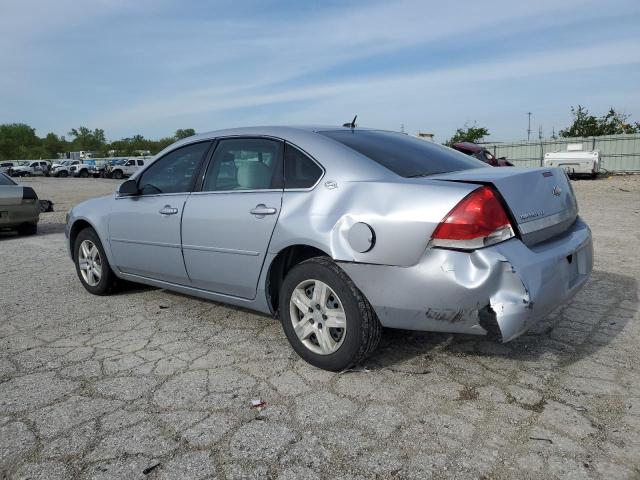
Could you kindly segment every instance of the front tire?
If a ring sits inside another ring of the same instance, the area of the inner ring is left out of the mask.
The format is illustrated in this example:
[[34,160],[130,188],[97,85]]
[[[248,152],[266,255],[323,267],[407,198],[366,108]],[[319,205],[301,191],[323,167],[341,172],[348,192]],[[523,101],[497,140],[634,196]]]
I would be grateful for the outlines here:
[[107,295],[112,292],[116,282],[116,277],[110,266],[99,238],[95,231],[91,228],[86,228],[77,235],[74,245],[74,260],[78,277],[86,290],[95,295]]
[[381,326],[375,313],[367,300],[344,271],[330,259],[325,257],[317,257],[305,261],[293,267],[286,276],[280,290],[279,303],[280,316],[284,331],[293,348],[299,356],[312,365],[330,371],[342,371],[362,361],[372,353],[378,345],[381,334]]
[[115,170],[112,174],[112,178],[119,180],[123,178],[123,172],[120,170]]

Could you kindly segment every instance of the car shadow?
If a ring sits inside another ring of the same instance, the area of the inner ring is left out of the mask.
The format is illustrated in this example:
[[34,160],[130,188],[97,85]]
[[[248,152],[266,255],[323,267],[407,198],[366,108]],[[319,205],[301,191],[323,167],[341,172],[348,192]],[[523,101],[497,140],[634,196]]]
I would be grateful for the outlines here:
[[362,365],[368,369],[388,369],[413,373],[428,373],[436,356],[445,355],[460,355],[482,357],[499,357],[520,362],[537,362],[554,357],[560,366],[569,365],[591,355],[610,344],[633,318],[638,309],[638,281],[633,277],[595,270],[587,285],[570,302],[539,322],[526,334],[506,344],[501,344],[481,336],[385,329],[378,350]]
[[26,236],[22,236],[18,234],[16,230],[0,230],[0,241],[16,238],[27,238],[35,236],[48,235],[55,234],[64,233],[65,227],[65,223],[57,222],[39,222],[38,224],[37,233],[34,235]]
[[38,227],[38,235],[47,235],[51,234],[64,233],[66,224],[61,222],[54,222],[48,223],[39,222]]

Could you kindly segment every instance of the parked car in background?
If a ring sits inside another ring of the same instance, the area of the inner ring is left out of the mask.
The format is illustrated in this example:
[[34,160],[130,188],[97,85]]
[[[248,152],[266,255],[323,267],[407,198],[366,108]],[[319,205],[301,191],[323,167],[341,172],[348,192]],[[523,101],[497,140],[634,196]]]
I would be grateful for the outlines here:
[[596,178],[600,170],[601,157],[599,151],[566,151],[562,152],[554,152],[545,154],[544,159],[544,165],[548,167],[557,167],[563,169],[570,177],[579,176],[588,176],[592,178]]
[[68,177],[70,174],[70,168],[75,165],[79,165],[81,162],[77,160],[68,160],[53,164],[50,173],[50,175],[57,177]]
[[49,161],[37,160],[39,161],[28,161],[21,165],[18,165],[11,168],[11,176],[15,177],[19,177],[40,175],[49,176],[51,165]]
[[130,158],[123,162],[122,163],[107,167],[107,173],[111,178],[120,179],[131,176],[141,168],[144,167],[148,159],[136,158]]
[[69,171],[71,175],[75,177],[88,178],[96,168],[95,162],[91,163],[78,163],[69,167]]
[[19,185],[5,174],[0,172],[0,230],[9,229],[13,229],[17,230],[19,234],[27,235],[36,233],[41,207],[37,196],[34,190],[30,187]]
[[452,148],[470,156],[472,156],[494,167],[503,167],[508,166],[512,167],[515,166],[504,158],[497,158],[485,148],[479,145],[469,142],[459,142],[452,145]]
[[0,173],[4,173],[8,175],[10,175],[11,169],[18,164],[16,163],[18,162],[0,162]]
[[565,172],[554,168],[495,168],[454,150],[399,133],[350,127],[260,127],[225,130],[188,137],[166,148],[111,195],[77,204],[69,213],[65,233],[79,279],[88,292],[99,295],[111,293],[117,279],[138,282],[273,314],[280,318],[285,333],[294,350],[309,363],[328,370],[342,370],[365,359],[377,346],[383,327],[485,335],[504,343],[517,337],[580,290],[592,271],[592,241],[590,229],[579,217],[576,199]]

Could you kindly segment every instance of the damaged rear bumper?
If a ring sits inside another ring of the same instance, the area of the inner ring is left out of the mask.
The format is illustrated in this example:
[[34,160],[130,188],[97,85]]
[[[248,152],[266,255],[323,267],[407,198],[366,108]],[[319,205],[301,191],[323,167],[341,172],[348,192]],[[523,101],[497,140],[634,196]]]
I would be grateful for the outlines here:
[[516,238],[493,246],[471,252],[428,248],[418,264],[410,267],[401,267],[355,263],[339,263],[372,304],[383,326],[402,329],[488,335],[504,342],[514,339],[559,306],[567,302],[586,282],[592,270],[593,252],[591,231],[579,217],[569,230],[551,240],[529,247]]

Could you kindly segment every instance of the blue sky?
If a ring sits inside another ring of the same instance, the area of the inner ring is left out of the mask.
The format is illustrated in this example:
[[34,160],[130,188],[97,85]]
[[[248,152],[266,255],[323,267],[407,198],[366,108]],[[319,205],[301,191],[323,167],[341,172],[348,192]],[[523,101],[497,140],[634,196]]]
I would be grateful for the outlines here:
[[170,135],[178,128],[195,128],[198,132],[234,126],[265,124],[341,124],[358,114],[359,125],[399,130],[402,123],[408,133],[435,132],[437,141],[443,141],[466,122],[489,127],[492,140],[526,139],[527,111],[532,111],[532,131],[542,125],[544,136],[569,124],[571,105],[583,104],[598,115],[612,105],[640,120],[640,1],[539,0],[535,2],[497,1],[367,1],[237,0],[233,1],[157,0],[1,0],[0,9],[0,122],[25,122],[36,128],[41,136],[50,131],[60,134],[80,125],[104,129],[110,140],[140,133],[151,138]]

